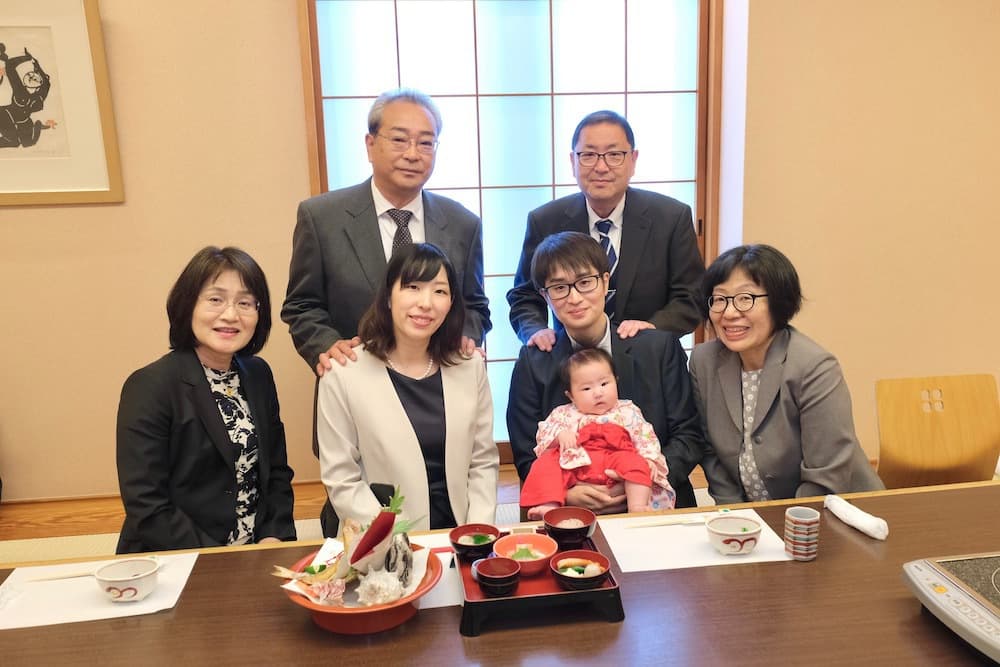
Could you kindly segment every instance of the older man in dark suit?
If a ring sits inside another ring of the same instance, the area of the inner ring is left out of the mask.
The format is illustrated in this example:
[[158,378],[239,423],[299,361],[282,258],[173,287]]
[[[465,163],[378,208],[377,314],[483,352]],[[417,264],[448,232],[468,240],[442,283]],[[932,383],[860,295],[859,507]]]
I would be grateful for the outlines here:
[[548,352],[557,338],[549,324],[545,301],[531,284],[530,263],[536,247],[548,235],[562,231],[576,231],[590,235],[601,244],[609,258],[611,279],[606,311],[622,338],[629,338],[641,330],[656,328],[682,335],[691,331],[701,322],[697,296],[704,268],[693,227],[690,207],[670,197],[628,186],[638,158],[633,131],[625,118],[612,111],[597,111],[583,118],[574,132],[570,157],[581,192],[550,202],[529,213],[523,247],[513,289],[507,293],[511,324],[522,342]]
[[[422,190],[433,171],[442,117],[430,97],[412,89],[400,89],[381,94],[371,108],[365,142],[373,177],[364,183],[307,199],[299,204],[286,298],[280,316],[288,324],[296,349],[319,377],[334,363],[357,359],[352,348],[360,344],[356,330],[361,317],[370,305],[394,248],[413,242],[430,242],[442,248],[458,272],[466,309],[464,330],[466,351],[471,353],[491,327],[488,304],[483,285],[482,226],[478,217],[451,199]],[[324,509],[324,534],[330,517],[329,504]]]
[[[611,354],[617,371],[620,398],[633,401],[653,427],[669,467],[668,480],[676,491],[678,508],[697,505],[688,476],[701,459],[705,445],[687,368],[687,359],[675,334],[662,331],[641,331],[626,339],[614,329],[604,311],[610,275],[606,256],[597,242],[580,232],[561,232],[544,239],[535,253],[530,272],[536,286],[564,327],[556,336],[550,352],[534,346],[523,345],[512,374],[507,415],[507,423],[514,460],[522,482],[535,459],[534,449],[538,424],[557,406],[569,402],[560,378],[560,366],[577,348],[598,347]],[[566,503],[587,507],[598,513],[625,511],[624,489],[611,490],[580,484],[567,491]]]

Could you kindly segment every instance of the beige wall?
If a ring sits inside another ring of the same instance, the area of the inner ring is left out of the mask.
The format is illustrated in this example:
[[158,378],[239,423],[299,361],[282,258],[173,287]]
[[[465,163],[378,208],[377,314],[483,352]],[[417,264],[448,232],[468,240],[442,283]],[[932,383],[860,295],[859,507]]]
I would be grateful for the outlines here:
[[997,373],[1000,368],[1000,311],[996,259],[1000,243],[1000,211],[996,184],[1000,175],[1000,5],[996,0],[820,0],[751,0],[749,16],[744,209],[744,240],[773,243],[788,254],[799,269],[808,301],[794,324],[839,356],[851,388],[859,437],[870,455],[878,452],[873,383],[877,378],[975,372]]
[[[1000,167],[999,5],[993,0],[822,1],[750,0],[746,129],[745,240],[773,242],[789,254],[800,270],[809,301],[796,323],[840,357],[853,392],[859,435],[870,454],[876,450],[873,383],[877,377],[998,370],[1000,320],[994,255],[1000,246],[995,184]],[[166,351],[165,293],[187,259],[203,244],[238,244],[251,251],[267,271],[276,303],[284,293],[295,204],[309,194],[296,10],[292,0],[100,1],[126,188],[123,205],[0,208],[0,471],[8,500],[115,493],[114,428],[118,391],[128,373]],[[311,378],[290,344],[286,327],[278,321],[263,355],[274,367],[288,435],[290,458],[301,480],[317,478],[310,450]]]
[[318,477],[310,449],[312,383],[307,367],[294,352],[286,328],[276,317],[285,288],[296,202],[309,194],[297,10],[294,0],[196,0],[165,1],[100,0],[127,200],[122,205],[0,208],[0,466],[5,500],[117,493],[114,450],[115,415],[122,381],[131,372],[167,351],[166,292],[193,252],[207,244],[235,244],[246,248],[260,262],[269,278],[276,322],[262,355],[273,365],[287,430],[290,460],[301,478]]

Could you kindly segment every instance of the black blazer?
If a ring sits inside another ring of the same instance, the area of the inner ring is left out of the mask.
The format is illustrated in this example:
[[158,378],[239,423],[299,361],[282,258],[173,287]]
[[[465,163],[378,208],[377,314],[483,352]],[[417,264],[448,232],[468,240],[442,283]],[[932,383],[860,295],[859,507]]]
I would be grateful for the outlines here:
[[[696,507],[694,492],[688,477],[700,460],[705,446],[687,367],[687,358],[676,336],[665,331],[643,330],[633,338],[622,339],[612,330],[612,353],[618,377],[619,398],[633,400],[656,433],[669,468],[668,480],[677,493],[676,507]],[[568,335],[561,331],[551,352],[543,352],[534,347],[523,346],[512,374],[507,414],[508,433],[519,476],[523,483],[535,458],[534,449],[538,425],[556,406],[569,403],[559,378],[560,364],[574,352]]]
[[[649,321],[657,328],[682,335],[691,331],[702,321],[698,302],[704,266],[694,231],[690,207],[672,198],[645,190],[629,188],[626,193],[616,284],[615,312],[611,318],[616,323],[629,319]],[[529,213],[522,251],[513,287],[507,294],[510,310],[510,321],[520,340],[525,343],[533,333],[548,326],[547,305],[531,282],[531,263],[536,247],[546,237],[557,232],[575,231],[590,235],[588,212],[584,195],[578,193],[547,203]],[[556,319],[555,328],[561,331],[562,325]]]
[[[193,351],[174,351],[129,376],[123,387],[117,419],[117,464],[120,490],[126,514],[117,549],[118,553],[138,552],[224,545],[236,522],[236,489],[235,466],[237,448],[232,444],[200,362]],[[260,494],[255,526],[255,541],[265,537],[294,540],[292,470],[287,464],[285,438],[272,372],[266,362],[258,357],[236,358],[242,387],[246,395],[258,438],[258,479]]]

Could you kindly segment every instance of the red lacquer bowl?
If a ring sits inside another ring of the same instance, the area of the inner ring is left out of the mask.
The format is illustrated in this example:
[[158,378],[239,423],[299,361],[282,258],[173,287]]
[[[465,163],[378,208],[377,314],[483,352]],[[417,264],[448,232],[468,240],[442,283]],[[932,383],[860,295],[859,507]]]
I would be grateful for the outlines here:
[[[436,554],[432,553],[428,557],[426,570],[423,579],[412,593],[392,603],[367,607],[336,607],[316,604],[305,597],[291,591],[284,591],[294,603],[309,610],[316,625],[331,632],[354,635],[376,633],[396,627],[413,617],[417,613],[416,601],[433,588],[442,576],[442,565]],[[301,571],[310,564],[318,552],[317,550],[295,563],[291,569],[295,571]],[[425,548],[420,545],[412,545],[414,551]]]

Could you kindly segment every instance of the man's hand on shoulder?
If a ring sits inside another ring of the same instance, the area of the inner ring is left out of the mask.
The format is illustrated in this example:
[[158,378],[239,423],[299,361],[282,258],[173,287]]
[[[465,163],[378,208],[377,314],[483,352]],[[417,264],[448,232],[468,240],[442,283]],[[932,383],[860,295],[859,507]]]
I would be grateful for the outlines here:
[[529,338],[526,344],[528,346],[536,346],[539,350],[547,352],[551,351],[554,345],[556,337],[554,329],[549,328],[545,328],[537,331]]
[[620,338],[626,339],[635,336],[639,331],[647,329],[655,329],[655,325],[648,321],[634,320],[626,320],[621,322],[617,329],[617,332]]
[[361,344],[361,339],[357,336],[351,339],[341,339],[337,341],[330,347],[328,351],[320,354],[316,369],[317,376],[322,377],[326,371],[332,368],[333,360],[342,366],[346,365],[348,359],[356,362],[357,356],[353,349]]
[[472,357],[474,353],[478,353],[481,359],[486,360],[486,354],[484,349],[476,346],[476,341],[468,337],[463,335],[461,342],[461,353],[463,357],[470,358]]

